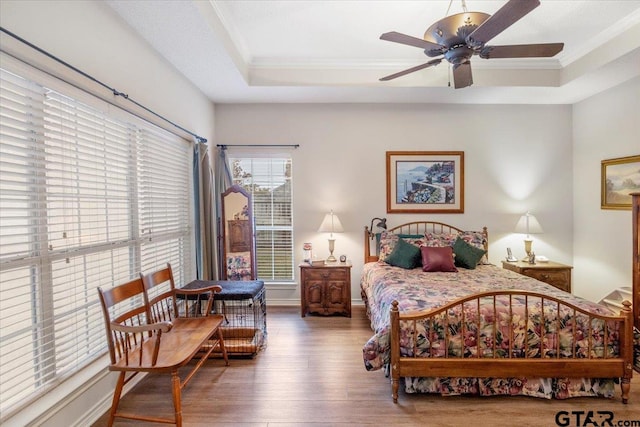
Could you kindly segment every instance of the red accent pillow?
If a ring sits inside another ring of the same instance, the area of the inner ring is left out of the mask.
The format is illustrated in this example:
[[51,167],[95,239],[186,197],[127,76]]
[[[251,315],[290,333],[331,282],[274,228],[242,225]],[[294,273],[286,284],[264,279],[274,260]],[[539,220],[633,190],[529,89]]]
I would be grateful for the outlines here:
[[451,246],[441,247],[429,247],[423,246],[420,248],[422,259],[423,271],[428,272],[456,272],[458,271],[454,263],[453,250]]

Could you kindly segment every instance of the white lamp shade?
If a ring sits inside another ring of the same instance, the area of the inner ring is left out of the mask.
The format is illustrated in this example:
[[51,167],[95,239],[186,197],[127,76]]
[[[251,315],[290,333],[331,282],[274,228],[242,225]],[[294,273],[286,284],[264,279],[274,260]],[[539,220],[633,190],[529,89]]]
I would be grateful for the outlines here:
[[336,233],[340,233],[345,231],[338,217],[332,212],[326,214],[317,232]]
[[543,229],[538,221],[535,216],[527,212],[526,214],[521,216],[515,228],[515,232],[528,235],[533,234],[539,234],[543,233]]

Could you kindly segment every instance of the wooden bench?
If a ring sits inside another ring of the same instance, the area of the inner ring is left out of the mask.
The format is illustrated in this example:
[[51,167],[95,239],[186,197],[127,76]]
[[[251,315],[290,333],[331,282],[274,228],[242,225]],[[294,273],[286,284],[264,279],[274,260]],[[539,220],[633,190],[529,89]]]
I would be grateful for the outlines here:
[[[104,315],[110,359],[109,370],[119,372],[109,417],[108,425],[112,427],[115,417],[182,425],[181,391],[216,348],[221,352],[227,366],[228,358],[220,326],[223,320],[222,315],[211,315],[214,293],[221,291],[220,285],[194,290],[176,289],[170,265],[164,269],[148,274],[124,284],[108,289],[98,289]],[[118,406],[124,385],[140,372],[171,374],[174,414],[174,419],[118,412]],[[200,352],[201,356],[183,380],[178,374],[178,369],[186,365]]]

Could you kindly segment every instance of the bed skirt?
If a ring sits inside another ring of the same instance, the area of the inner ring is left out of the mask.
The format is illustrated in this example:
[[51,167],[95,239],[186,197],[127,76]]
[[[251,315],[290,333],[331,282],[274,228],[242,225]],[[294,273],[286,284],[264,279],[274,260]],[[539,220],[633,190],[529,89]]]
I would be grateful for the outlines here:
[[483,396],[510,395],[518,395],[549,399],[566,399],[574,397],[597,397],[614,398],[617,380],[612,379],[555,378],[513,378],[509,379],[489,378],[437,378],[405,377],[404,382],[404,389],[406,393],[434,393],[444,396],[465,395],[469,394]]

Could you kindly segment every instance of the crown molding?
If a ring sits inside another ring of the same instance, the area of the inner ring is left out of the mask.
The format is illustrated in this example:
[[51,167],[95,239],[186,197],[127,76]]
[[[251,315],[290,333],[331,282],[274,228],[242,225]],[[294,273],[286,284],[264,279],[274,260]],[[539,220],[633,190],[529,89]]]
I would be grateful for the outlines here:
[[[320,70],[337,70],[342,69],[365,70],[399,70],[412,67],[418,65],[419,61],[412,62],[400,61],[395,62],[375,60],[347,61],[336,59],[328,59],[324,60],[312,59],[284,58],[258,58],[251,61],[248,69],[253,70],[294,69],[303,70],[307,69]],[[488,60],[477,58],[472,58],[472,66],[485,69],[529,69],[533,70],[558,69],[562,68],[559,61],[554,58],[494,59]],[[448,63],[444,59],[441,66],[446,66]]]
[[[560,63],[563,68],[578,60],[611,41],[617,37],[632,29],[636,26],[640,26],[640,8],[619,21],[614,25],[594,36],[588,39],[588,42],[583,44],[566,55],[562,55],[559,59]],[[636,41],[640,47],[640,40],[636,40]]]

